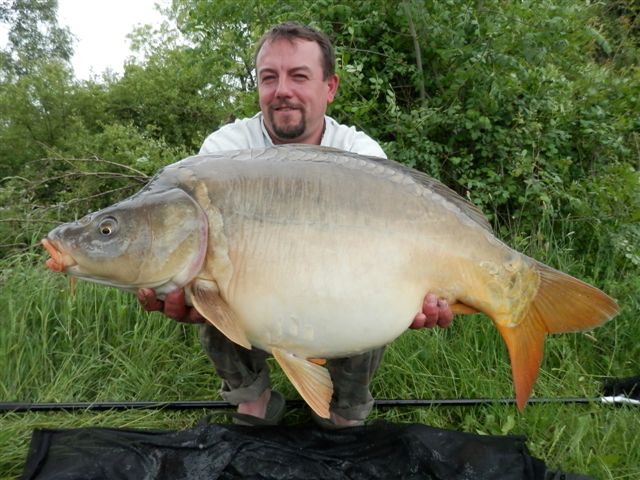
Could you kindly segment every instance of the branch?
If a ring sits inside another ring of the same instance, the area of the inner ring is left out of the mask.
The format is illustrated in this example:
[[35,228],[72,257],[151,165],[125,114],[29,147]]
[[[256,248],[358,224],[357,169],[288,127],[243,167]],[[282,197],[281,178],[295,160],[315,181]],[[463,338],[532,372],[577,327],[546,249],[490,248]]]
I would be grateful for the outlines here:
[[413,40],[416,57],[416,67],[418,72],[419,88],[419,92],[420,100],[424,102],[426,95],[424,84],[423,70],[420,46],[408,3],[405,1],[402,3],[404,8],[408,23],[409,31]]
[[129,165],[123,164],[117,162],[106,160],[95,156],[91,158],[65,158],[51,157],[34,160],[36,162],[56,161],[61,162],[72,163],[93,162],[97,162],[104,163],[110,165],[116,166],[124,170],[128,170],[134,172],[138,176],[148,180],[149,176],[147,174],[134,168]]
[[43,184],[51,181],[77,177],[90,177],[113,178],[119,178],[130,179],[142,183],[146,183],[147,177],[142,178],[138,175],[131,175],[114,172],[88,172],[81,171],[77,172],[71,172],[46,178],[34,183],[35,186]]

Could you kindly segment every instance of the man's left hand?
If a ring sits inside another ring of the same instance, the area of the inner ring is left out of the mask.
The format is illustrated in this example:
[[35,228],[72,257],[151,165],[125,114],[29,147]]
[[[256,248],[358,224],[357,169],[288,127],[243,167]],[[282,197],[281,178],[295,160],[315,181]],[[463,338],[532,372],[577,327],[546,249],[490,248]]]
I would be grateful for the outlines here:
[[446,300],[437,298],[435,294],[430,293],[425,296],[423,303],[422,311],[417,313],[412,323],[409,328],[415,329],[424,328],[433,328],[437,326],[444,328],[448,327],[452,324],[453,318],[453,313]]

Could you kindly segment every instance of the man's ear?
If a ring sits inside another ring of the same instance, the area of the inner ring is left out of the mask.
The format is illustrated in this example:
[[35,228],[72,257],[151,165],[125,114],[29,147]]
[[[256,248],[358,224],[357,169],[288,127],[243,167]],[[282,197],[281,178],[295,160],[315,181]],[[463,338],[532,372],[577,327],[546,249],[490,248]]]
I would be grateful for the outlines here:
[[328,82],[327,103],[331,103],[334,99],[335,98],[339,83],[339,78],[337,74],[334,74],[330,76],[329,75]]

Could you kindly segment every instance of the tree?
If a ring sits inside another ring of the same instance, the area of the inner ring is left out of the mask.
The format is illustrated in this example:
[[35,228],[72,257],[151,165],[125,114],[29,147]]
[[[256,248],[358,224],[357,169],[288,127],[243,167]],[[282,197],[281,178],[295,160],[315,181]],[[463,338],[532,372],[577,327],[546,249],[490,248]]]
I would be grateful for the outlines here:
[[[480,2],[382,1],[255,2],[249,6],[221,0],[213,8],[204,0],[173,0],[173,10],[180,28],[206,60],[225,70],[232,82],[238,84],[238,99],[249,98],[243,93],[249,85],[254,42],[269,26],[287,19],[313,25],[328,33],[336,46],[341,87],[329,113],[343,123],[355,125],[382,142],[389,156],[438,177],[487,212],[497,228],[523,242],[533,237],[545,244],[539,225],[566,226],[555,219],[571,219],[577,246],[585,252],[607,245],[639,245],[640,196],[637,192],[639,125],[636,113],[640,108],[640,79],[637,61],[637,9],[628,0],[612,0],[602,3],[586,3],[573,0],[529,0],[517,3],[486,0]],[[601,230],[606,233],[593,243],[593,223],[608,225]],[[247,102],[234,102],[236,110],[246,114]],[[623,240],[613,238],[624,230]]]
[[[194,49],[183,45],[168,46],[160,43],[142,60],[133,61],[128,64],[122,77],[111,82],[108,90],[106,107],[112,117],[119,121],[130,122],[140,129],[175,146],[184,146],[194,152],[198,149],[206,135],[220,126],[228,117],[228,112],[233,109],[233,101],[236,92],[234,88],[230,88],[209,64],[199,61],[199,55]],[[150,32],[138,32],[137,42],[153,42]]]
[[59,27],[57,21],[57,0],[3,0],[0,4],[0,21],[8,26],[8,45],[0,54],[0,160],[0,177],[16,171],[26,161],[43,155],[47,147],[55,144],[67,127],[70,113],[67,99],[71,77],[70,58],[72,54],[71,35],[67,28]]
[[[591,252],[605,245],[639,245],[638,144],[640,97],[637,34],[637,8],[629,0],[610,0],[600,3],[549,0],[456,2],[361,0],[346,2],[330,0],[280,2],[272,0],[242,4],[228,0],[216,0],[214,9],[206,0],[174,0],[167,14],[169,23],[158,32],[143,27],[131,36],[139,55],[126,66],[123,77],[106,77],[100,82],[76,83],[65,70],[65,50],[61,48],[57,63],[43,62],[29,74],[11,70],[12,80],[0,82],[0,168],[10,164],[13,172],[28,160],[48,153],[107,156],[126,163],[149,157],[148,169],[175,160],[174,152],[194,152],[207,134],[229,119],[248,116],[257,111],[253,59],[255,43],[268,27],[288,19],[323,29],[335,42],[341,87],[328,113],[343,123],[354,125],[380,141],[390,157],[436,176],[487,212],[497,228],[523,242],[533,238],[544,244],[540,224],[570,225],[579,248]],[[5,0],[0,14],[4,20],[18,18]],[[592,222],[606,226],[595,243]],[[10,4],[28,6],[56,3],[25,1]],[[25,45],[24,51],[46,51]],[[21,58],[13,52],[10,61]],[[40,18],[33,7],[32,18]]]
[[2,51],[0,69],[0,80],[5,80],[9,77],[25,75],[36,71],[40,63],[57,60],[68,63],[73,53],[71,35],[69,28],[59,26],[57,20],[57,12],[58,4],[57,0],[1,0],[0,5],[0,22],[8,25],[8,47]]

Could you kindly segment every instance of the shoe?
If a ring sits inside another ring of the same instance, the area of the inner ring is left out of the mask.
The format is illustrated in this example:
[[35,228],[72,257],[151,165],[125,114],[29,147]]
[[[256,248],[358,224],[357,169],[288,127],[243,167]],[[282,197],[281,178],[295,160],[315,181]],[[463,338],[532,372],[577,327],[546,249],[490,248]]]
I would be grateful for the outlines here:
[[328,430],[339,430],[351,428],[365,426],[365,420],[353,421],[348,425],[335,424],[331,418],[324,418],[319,416],[314,412],[312,410],[312,417],[315,423],[323,429]]
[[286,409],[286,402],[282,394],[276,391],[272,391],[271,396],[267,405],[266,413],[264,419],[251,415],[234,412],[229,414],[233,418],[232,422],[237,425],[250,426],[274,426],[279,424],[283,419]]

